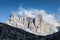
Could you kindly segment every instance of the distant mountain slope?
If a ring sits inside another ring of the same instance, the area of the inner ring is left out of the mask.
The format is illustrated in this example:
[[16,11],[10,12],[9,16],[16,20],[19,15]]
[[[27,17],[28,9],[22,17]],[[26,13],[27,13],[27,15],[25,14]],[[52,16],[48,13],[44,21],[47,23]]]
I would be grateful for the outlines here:
[[21,29],[13,27],[3,23],[0,23],[0,40],[60,40],[60,32],[55,33],[51,35],[43,36],[33,34]]
[[[24,40],[28,37],[29,38],[33,38],[34,40],[37,36],[33,34],[30,33],[18,28],[15,28],[11,26],[1,23],[0,24],[0,40]],[[35,38],[35,36],[36,36],[36,37]]]

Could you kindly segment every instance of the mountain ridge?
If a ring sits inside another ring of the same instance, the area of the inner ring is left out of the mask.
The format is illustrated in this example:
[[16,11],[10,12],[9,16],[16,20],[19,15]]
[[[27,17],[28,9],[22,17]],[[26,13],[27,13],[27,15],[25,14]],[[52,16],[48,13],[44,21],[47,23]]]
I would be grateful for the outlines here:
[[43,36],[47,35],[57,32],[58,32],[58,31],[55,25],[54,25],[47,23],[44,19],[43,21],[42,15],[38,15],[38,13],[35,18],[33,18],[26,16],[22,16],[19,18],[17,17],[15,12],[11,12],[13,13],[11,14],[9,19],[5,21],[6,24],[19,28],[24,30],[29,31],[35,34],[40,35],[45,35]]

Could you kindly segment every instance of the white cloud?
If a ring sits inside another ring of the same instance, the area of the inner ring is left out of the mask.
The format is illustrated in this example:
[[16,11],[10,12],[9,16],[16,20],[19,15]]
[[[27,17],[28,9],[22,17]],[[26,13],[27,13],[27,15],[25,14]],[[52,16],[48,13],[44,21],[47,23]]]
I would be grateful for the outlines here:
[[49,23],[56,23],[58,21],[55,20],[53,15],[51,14],[46,13],[46,11],[42,9],[41,10],[35,9],[27,9],[20,7],[18,12],[16,13],[20,15],[25,15],[31,17],[35,17],[37,13],[38,14],[42,15],[44,20]]
[[47,21],[45,22],[54,23],[57,21],[55,20],[53,15],[50,14],[46,16],[43,18]]
[[18,12],[16,12],[20,15],[25,15],[30,17],[34,15],[31,14],[35,13],[33,11],[24,9],[25,8],[20,7]]
[[60,8],[58,8],[58,11],[60,11]]

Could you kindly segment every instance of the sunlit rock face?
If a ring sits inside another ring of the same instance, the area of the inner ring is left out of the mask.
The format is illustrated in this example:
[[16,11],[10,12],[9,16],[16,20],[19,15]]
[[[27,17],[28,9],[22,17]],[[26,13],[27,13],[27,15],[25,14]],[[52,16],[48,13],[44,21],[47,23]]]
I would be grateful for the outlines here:
[[35,20],[35,26],[37,26],[41,24],[42,20],[42,16],[40,15],[36,15]]
[[30,20],[29,29],[33,32],[35,32],[35,27],[32,20]]
[[17,17],[15,12],[12,12],[8,20],[5,21],[6,24],[19,28],[25,30],[29,32],[31,32],[37,35],[44,35],[42,36],[48,35],[54,33],[58,31],[55,25],[54,25],[47,23],[44,19],[43,21],[42,15],[38,15],[38,13],[35,18],[32,18],[25,15],[18,17]]
[[19,19],[16,15],[15,12],[12,12],[12,13],[7,21],[6,21],[9,25],[16,26]]

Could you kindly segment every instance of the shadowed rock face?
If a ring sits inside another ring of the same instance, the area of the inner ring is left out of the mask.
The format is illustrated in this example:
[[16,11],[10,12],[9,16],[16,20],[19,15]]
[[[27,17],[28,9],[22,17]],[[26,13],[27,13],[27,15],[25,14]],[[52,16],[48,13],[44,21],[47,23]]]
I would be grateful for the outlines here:
[[31,33],[30,33],[18,28],[15,28],[6,24],[2,23],[0,23],[0,40],[60,40],[60,32],[55,33],[50,35],[45,36],[35,35]]

